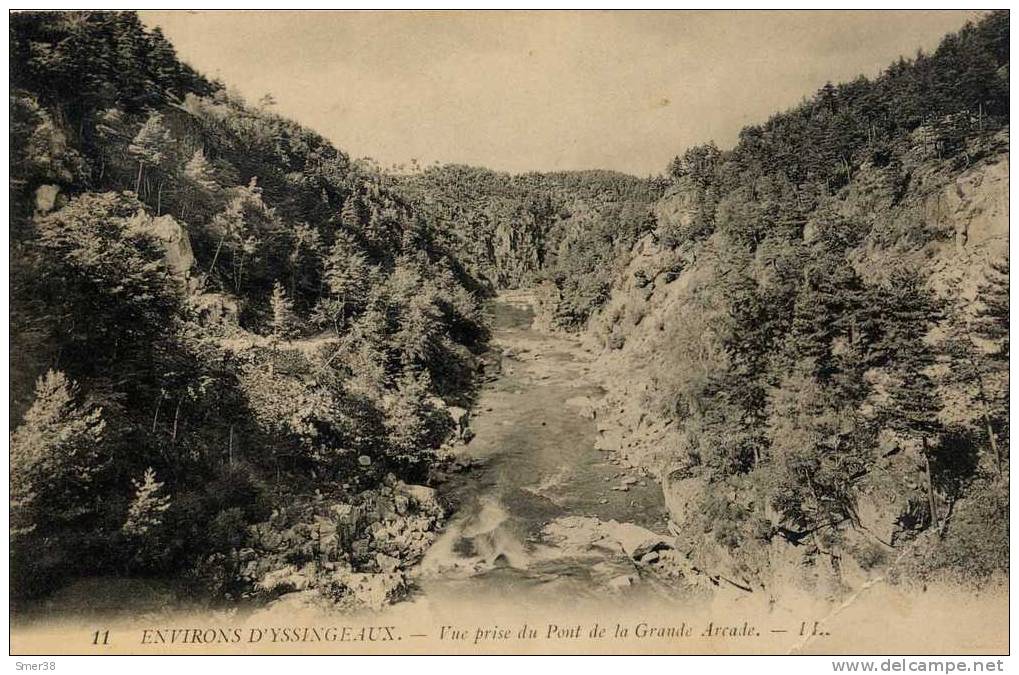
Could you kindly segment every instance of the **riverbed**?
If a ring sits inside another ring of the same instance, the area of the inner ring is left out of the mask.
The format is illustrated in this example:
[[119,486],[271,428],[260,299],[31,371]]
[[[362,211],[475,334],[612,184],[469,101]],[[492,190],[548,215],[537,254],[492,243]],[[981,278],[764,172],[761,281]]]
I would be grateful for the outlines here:
[[608,592],[639,593],[641,588],[661,585],[607,536],[599,543],[597,533],[587,538],[592,545],[577,546],[574,536],[565,546],[549,533],[599,530],[606,523],[636,525],[654,532],[666,533],[667,515],[660,488],[652,477],[621,465],[612,455],[596,447],[597,430],[591,407],[605,392],[591,376],[595,354],[573,337],[535,329],[532,297],[525,291],[501,294],[490,306],[493,329],[492,348],[501,359],[501,371],[483,385],[470,425],[476,435],[462,451],[476,463],[475,468],[444,485],[443,496],[455,506],[455,513],[418,570],[417,584],[422,594],[432,598],[493,596],[516,603],[572,602],[581,597],[602,597]]

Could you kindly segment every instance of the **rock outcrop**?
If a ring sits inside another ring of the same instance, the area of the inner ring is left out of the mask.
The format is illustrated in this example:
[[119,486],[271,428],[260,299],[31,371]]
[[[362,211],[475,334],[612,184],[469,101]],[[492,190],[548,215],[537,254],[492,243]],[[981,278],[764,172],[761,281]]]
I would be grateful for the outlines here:
[[615,520],[602,521],[596,518],[579,516],[570,516],[555,520],[545,527],[544,534],[547,540],[566,550],[583,551],[595,548],[607,548],[620,551],[633,560],[640,561],[649,553],[672,548],[671,538],[631,523],[622,523]]
[[170,215],[165,215],[154,217],[140,210],[134,217],[130,225],[134,229],[145,233],[153,237],[163,250],[166,267],[171,273],[182,285],[186,286],[195,262],[189,234],[185,226]]
[[378,609],[403,597],[408,589],[406,570],[420,561],[435,539],[437,527],[445,516],[446,509],[435,490],[426,486],[408,484],[389,477],[381,488],[359,494],[344,502],[318,495],[314,500],[294,505],[288,513],[276,512],[270,520],[250,527],[248,534],[249,547],[239,553],[241,564],[240,581],[250,586],[254,594],[273,601],[269,608],[292,603],[302,606],[316,606],[315,595],[348,609]]
[[[683,243],[675,247],[648,235],[635,245],[614,280],[610,297],[588,323],[585,341],[600,353],[594,378],[608,391],[589,414],[583,401],[568,401],[598,420],[598,446],[621,464],[638,466],[660,478],[675,534],[703,515],[696,512],[704,489],[713,489],[687,460],[691,439],[681,429],[683,412],[667,394],[687,381],[702,381],[727,362],[717,327],[705,324],[705,303],[711,302],[711,239],[702,245]],[[847,256],[867,283],[879,283],[897,266],[925,269],[934,292],[963,305],[974,302],[988,264],[1008,256],[1008,132],[984,139],[972,150],[973,164],[961,167],[930,157],[907,168],[912,178],[904,194],[895,194],[880,182],[887,179],[879,169],[865,165],[841,193],[825,197],[828,206],[869,232],[866,239]],[[762,578],[802,568],[803,557],[818,554],[813,540],[808,547],[777,536],[752,555],[743,549],[729,550],[698,530],[682,541],[680,553],[712,579],[742,590],[754,587]],[[864,486],[851,532],[845,536],[864,561],[892,544],[902,506],[883,499],[879,490]],[[660,227],[685,232],[698,229],[698,196],[678,187],[661,199],[655,208]],[[842,564],[841,583],[866,581],[871,573],[865,564],[846,558]],[[823,223],[808,222],[803,237],[809,241]],[[694,365],[679,372],[669,365],[679,360]],[[777,532],[784,525],[774,520],[770,524]],[[814,580],[820,587],[834,582]]]
[[35,211],[37,215],[43,215],[52,211],[56,208],[59,195],[60,195],[60,186],[49,184],[44,184],[35,189]]
[[199,320],[205,325],[238,326],[241,307],[240,301],[235,297],[222,293],[200,293],[191,297],[191,302],[197,313]]

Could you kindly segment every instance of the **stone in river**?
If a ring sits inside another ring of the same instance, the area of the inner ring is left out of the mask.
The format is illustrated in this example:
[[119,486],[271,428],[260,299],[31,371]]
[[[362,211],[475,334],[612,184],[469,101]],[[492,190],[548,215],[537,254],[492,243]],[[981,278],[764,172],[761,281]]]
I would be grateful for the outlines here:
[[631,587],[633,584],[633,577],[629,575],[622,575],[612,579],[609,583],[610,587],[616,590],[622,590]]
[[616,540],[627,555],[633,559],[639,560],[649,552],[673,548],[670,542],[664,537],[637,525],[630,523],[621,523],[614,521],[607,521],[603,526],[607,535]]

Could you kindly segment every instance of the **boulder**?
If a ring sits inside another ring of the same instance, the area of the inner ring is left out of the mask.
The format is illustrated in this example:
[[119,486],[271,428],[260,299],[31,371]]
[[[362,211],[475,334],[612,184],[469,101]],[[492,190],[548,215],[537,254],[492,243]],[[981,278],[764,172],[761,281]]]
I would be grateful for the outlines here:
[[630,575],[621,575],[609,581],[610,588],[620,591],[630,587],[634,584],[634,577]]
[[645,555],[653,551],[673,548],[672,544],[664,537],[647,529],[631,523],[620,523],[614,519],[603,523],[603,529],[606,535],[617,541],[625,553],[634,560],[639,560]]
[[677,523],[686,522],[697,507],[699,494],[705,489],[705,483],[703,479],[698,477],[686,477],[685,471],[675,471],[664,476],[663,483],[663,493],[667,509],[670,515],[671,520]]
[[426,486],[409,484],[399,481],[394,487],[396,492],[408,498],[412,506],[416,507],[418,511],[441,516],[444,512],[444,508],[439,498],[437,490]]
[[377,553],[375,557],[380,572],[385,573],[392,573],[397,571],[400,566],[400,561],[396,558],[383,553]]
[[42,215],[50,212],[56,207],[57,199],[60,193],[60,188],[56,185],[45,184],[38,187],[35,192],[35,210],[37,214]]
[[641,560],[646,554],[674,548],[668,539],[647,529],[631,523],[621,523],[615,520],[602,521],[593,517],[569,516],[551,522],[543,529],[547,540],[565,550],[580,552],[596,548],[618,551],[622,550],[631,560]]
[[188,232],[185,227],[170,215],[163,215],[153,219],[150,227],[152,233],[160,242],[164,250],[165,260],[168,268],[179,277],[186,277],[194,264],[195,260]]
[[[579,553],[601,544],[605,538],[602,528],[602,522],[597,518],[581,516],[566,516],[555,520],[545,526],[543,531],[547,540],[566,551]],[[614,545],[606,548],[616,549]]]
[[333,581],[346,588],[351,598],[355,604],[374,610],[379,610],[403,597],[407,589],[405,576],[398,572],[376,574],[366,573],[356,573],[345,570],[339,570],[333,574]]
[[239,325],[240,304],[237,299],[222,293],[202,293],[191,297],[191,303],[196,311],[200,322],[204,325],[230,325],[235,326]]
[[337,551],[340,539],[336,522],[330,519],[317,516],[315,517],[317,540],[317,546],[320,554],[327,556],[337,553]]
[[305,568],[299,569],[294,565],[286,565],[288,566],[267,572],[255,586],[259,589],[270,593],[282,590],[302,591],[307,589],[311,583],[312,577]]
[[129,225],[131,229],[145,233],[153,237],[163,250],[165,264],[170,272],[182,282],[186,284],[191,269],[195,261],[189,235],[185,227],[170,215],[165,215],[153,217],[143,211],[139,211],[132,219]]

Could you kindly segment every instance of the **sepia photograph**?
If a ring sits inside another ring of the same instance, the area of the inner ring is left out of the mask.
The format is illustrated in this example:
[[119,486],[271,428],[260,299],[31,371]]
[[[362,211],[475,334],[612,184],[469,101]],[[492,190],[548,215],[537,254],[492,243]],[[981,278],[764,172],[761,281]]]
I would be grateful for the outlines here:
[[9,650],[21,669],[54,670],[41,655],[817,655],[831,658],[814,671],[1000,671],[1009,652],[1010,464],[1009,379],[1009,10],[74,10],[9,10]]

